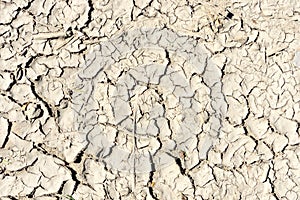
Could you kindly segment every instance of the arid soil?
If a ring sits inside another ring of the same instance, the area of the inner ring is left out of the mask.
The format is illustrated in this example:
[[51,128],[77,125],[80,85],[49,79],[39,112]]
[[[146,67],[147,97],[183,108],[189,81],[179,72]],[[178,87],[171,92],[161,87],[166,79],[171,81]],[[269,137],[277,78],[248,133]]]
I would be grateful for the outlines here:
[[124,199],[129,200],[200,200],[208,199],[233,200],[237,199],[292,200],[300,199],[300,4],[299,0],[202,0],[28,0],[2,0],[0,7],[0,200],[26,199],[47,200],[57,199],[86,200]]

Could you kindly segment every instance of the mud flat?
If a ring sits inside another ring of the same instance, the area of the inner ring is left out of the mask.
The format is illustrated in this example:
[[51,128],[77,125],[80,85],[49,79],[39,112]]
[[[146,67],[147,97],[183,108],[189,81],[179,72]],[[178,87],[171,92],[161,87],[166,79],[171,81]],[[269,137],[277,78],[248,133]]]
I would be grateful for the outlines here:
[[11,1],[0,1],[0,199],[34,199],[41,200],[70,199],[75,200],[132,199],[189,199],[300,199],[300,140],[299,136],[300,118],[300,4],[298,0],[250,1],[193,1],[129,0],[121,1],[72,0],[66,1],[45,0]]

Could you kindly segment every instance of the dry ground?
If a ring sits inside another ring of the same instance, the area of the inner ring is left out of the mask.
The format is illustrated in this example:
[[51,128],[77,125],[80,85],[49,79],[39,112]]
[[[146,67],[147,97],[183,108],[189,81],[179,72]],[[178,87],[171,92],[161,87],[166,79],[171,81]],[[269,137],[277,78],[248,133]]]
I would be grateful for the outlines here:
[[296,0],[202,0],[56,0],[0,0],[0,199],[34,199],[41,200],[64,199],[129,199],[200,199],[286,199],[293,200],[300,199],[300,45],[300,2]]

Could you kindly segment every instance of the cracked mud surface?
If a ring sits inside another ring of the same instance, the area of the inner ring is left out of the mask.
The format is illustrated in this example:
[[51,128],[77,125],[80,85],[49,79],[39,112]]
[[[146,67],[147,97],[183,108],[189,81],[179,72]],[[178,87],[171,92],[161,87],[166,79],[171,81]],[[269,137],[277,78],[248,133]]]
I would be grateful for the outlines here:
[[0,199],[77,199],[287,199],[300,199],[300,130],[300,34],[299,27],[300,3],[296,0],[250,1],[169,1],[154,0],[146,1],[101,1],[7,0],[0,3]]

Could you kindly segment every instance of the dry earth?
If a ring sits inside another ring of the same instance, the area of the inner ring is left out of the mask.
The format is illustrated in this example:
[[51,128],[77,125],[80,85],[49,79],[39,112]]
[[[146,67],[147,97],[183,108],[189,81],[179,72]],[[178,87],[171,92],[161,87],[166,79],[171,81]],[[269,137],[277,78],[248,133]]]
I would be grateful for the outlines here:
[[83,200],[90,199],[139,199],[223,199],[284,199],[293,200],[300,199],[300,47],[300,2],[296,0],[202,0],[110,0],[0,0],[0,200],[29,199],[43,200],[62,199]]

